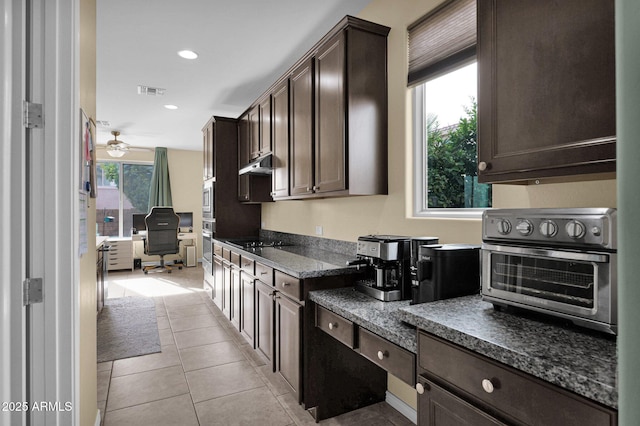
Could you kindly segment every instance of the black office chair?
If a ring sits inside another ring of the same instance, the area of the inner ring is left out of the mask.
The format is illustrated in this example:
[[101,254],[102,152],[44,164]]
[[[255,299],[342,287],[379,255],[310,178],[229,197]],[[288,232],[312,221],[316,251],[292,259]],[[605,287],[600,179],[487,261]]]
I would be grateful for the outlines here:
[[[165,265],[164,256],[168,254],[177,254],[179,250],[178,230],[180,217],[175,213],[171,207],[162,207],[154,206],[149,214],[145,217],[145,221],[147,232],[144,247],[145,255],[160,255],[160,265],[145,266],[143,269],[145,274],[153,270],[158,270],[158,272],[166,271],[170,274],[172,269],[170,265]],[[180,264],[178,269],[183,269]]]

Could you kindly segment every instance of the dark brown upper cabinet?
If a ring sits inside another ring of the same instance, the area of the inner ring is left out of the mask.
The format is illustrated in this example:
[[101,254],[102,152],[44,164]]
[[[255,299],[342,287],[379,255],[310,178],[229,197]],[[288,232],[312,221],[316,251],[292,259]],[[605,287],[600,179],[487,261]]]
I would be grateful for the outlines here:
[[314,110],[313,105],[313,58],[310,58],[293,70],[290,79],[290,122],[291,130],[290,153],[290,194],[293,196],[307,194],[313,194],[313,114]]
[[[250,109],[248,113],[249,130],[248,134],[249,138],[249,159],[251,160],[256,158],[259,156],[260,148],[260,106],[256,105]],[[246,165],[248,163],[244,163],[242,166]]]
[[480,182],[509,182],[592,173],[615,172],[615,137],[616,133],[615,84],[614,2],[610,0],[563,1],[547,0],[530,0],[514,2],[507,0],[478,0],[478,158],[479,178]]
[[289,82],[286,78],[280,85],[274,89],[272,96],[272,109],[273,115],[272,130],[272,163],[273,167],[272,184],[272,197],[276,199],[289,196]]
[[203,180],[207,180],[214,177],[214,148],[213,150],[214,145],[213,136],[214,120],[212,119],[204,126],[202,130],[203,136]]
[[[238,176],[238,200],[244,203],[257,203],[273,201],[270,195],[271,179],[267,176],[257,176],[245,174]],[[250,162],[252,146],[252,141],[250,138],[252,126],[252,114],[253,108],[238,119],[238,168],[241,168]],[[255,112],[258,113],[259,109],[255,107]]]
[[291,166],[291,196],[295,198],[387,194],[387,37],[389,28],[351,17],[346,17],[312,49],[311,56],[295,68],[290,78]]
[[275,199],[301,199],[305,198],[387,194],[387,142],[388,138],[387,85],[387,38],[390,28],[353,17],[346,16],[267,90],[265,94],[248,109],[249,123],[249,137],[252,155],[258,146],[261,154],[272,152],[273,171],[271,196]]

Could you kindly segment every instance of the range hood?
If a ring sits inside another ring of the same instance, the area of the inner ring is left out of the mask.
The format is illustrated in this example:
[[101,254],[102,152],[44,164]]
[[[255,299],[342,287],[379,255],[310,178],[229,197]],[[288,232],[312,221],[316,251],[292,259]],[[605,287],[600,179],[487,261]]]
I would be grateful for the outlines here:
[[272,174],[272,154],[268,153],[253,160],[247,165],[243,167],[239,170],[239,175],[249,174],[268,175]]

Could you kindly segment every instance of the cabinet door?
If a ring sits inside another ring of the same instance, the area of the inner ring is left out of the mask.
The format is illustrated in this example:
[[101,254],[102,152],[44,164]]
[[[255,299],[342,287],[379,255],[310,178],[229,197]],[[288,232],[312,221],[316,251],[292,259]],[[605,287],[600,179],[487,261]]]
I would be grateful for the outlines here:
[[294,70],[290,78],[290,129],[291,133],[290,154],[291,169],[290,180],[290,195],[311,194],[313,185],[313,114],[314,110],[313,101],[313,62],[310,58]]
[[223,295],[224,277],[224,273],[223,264],[221,260],[214,256],[213,265],[213,301],[216,306],[221,310],[223,310]]
[[274,197],[287,197],[289,194],[289,97],[288,80],[285,80],[279,87],[274,90],[272,98],[273,118],[273,141],[272,148],[273,156],[272,195]]
[[274,368],[274,340],[273,336],[274,330],[274,302],[273,297],[274,291],[272,287],[265,284],[260,281],[256,281],[255,288],[255,347],[268,361],[271,365],[272,369]]
[[276,369],[285,380],[291,387],[299,399],[300,395],[301,373],[300,369],[301,365],[301,337],[302,306],[278,292],[276,295],[276,314],[277,318],[276,325]]
[[254,347],[254,330],[255,326],[254,322],[255,314],[255,291],[254,278],[246,273],[242,272],[241,277],[242,290],[241,297],[241,317],[240,321],[241,333],[245,337],[252,347]]
[[241,289],[240,270],[236,267],[232,267],[231,272],[231,298],[230,302],[231,306],[230,311],[230,319],[231,323],[235,326],[236,330],[240,331],[241,305]]
[[260,114],[259,105],[256,105],[249,111],[248,116],[249,123],[250,159],[254,159],[259,156],[260,146]]
[[422,426],[490,426],[503,425],[505,424],[492,417],[478,408],[470,404],[429,381],[421,377],[418,386],[425,390],[422,394],[418,394],[418,424]]
[[[238,121],[238,169],[242,168],[250,162],[251,152],[250,125],[249,114],[245,113]],[[248,201],[250,197],[249,183],[249,179],[248,175],[238,176],[238,200],[243,201]]]
[[213,127],[214,125],[212,120],[202,129],[203,135],[203,180],[209,179],[213,177]]
[[616,131],[614,19],[614,2],[598,0],[573,1],[531,0],[514,2],[506,0],[478,0],[478,147],[479,181],[492,182],[615,171],[615,137]]
[[229,263],[223,261],[223,275],[222,286],[221,309],[226,318],[230,319],[231,313],[231,279],[232,281],[231,272],[231,267]]
[[272,143],[271,136],[271,96],[269,95],[258,104],[259,110],[259,143],[258,156],[271,152],[271,147]]
[[345,137],[345,57],[344,32],[340,33],[325,44],[319,51],[316,57],[315,68],[315,104],[316,108],[315,145],[315,181],[314,192],[328,192],[346,189],[345,166]]

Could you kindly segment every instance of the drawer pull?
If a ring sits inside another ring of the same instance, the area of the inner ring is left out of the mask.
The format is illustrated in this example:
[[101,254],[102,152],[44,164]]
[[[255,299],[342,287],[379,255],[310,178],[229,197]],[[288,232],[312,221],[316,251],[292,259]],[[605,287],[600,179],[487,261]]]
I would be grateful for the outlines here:
[[329,322],[328,327],[331,330],[335,329],[333,328],[338,328],[338,323],[333,323]]
[[416,384],[416,389],[417,393],[421,395],[424,394],[425,389],[421,382]]
[[384,358],[389,356],[389,355],[388,351],[378,351],[377,354],[377,356],[379,360],[383,360]]
[[250,261],[249,263],[244,263],[245,268],[246,267],[251,266],[251,265]]
[[261,270],[260,275],[265,275],[269,272],[263,271],[262,271]]
[[284,289],[284,287],[290,286],[290,283],[286,282],[282,282],[281,285]]
[[483,379],[482,382],[482,386],[485,392],[490,393],[488,394],[493,393],[494,389],[494,386],[491,380],[489,379]]

